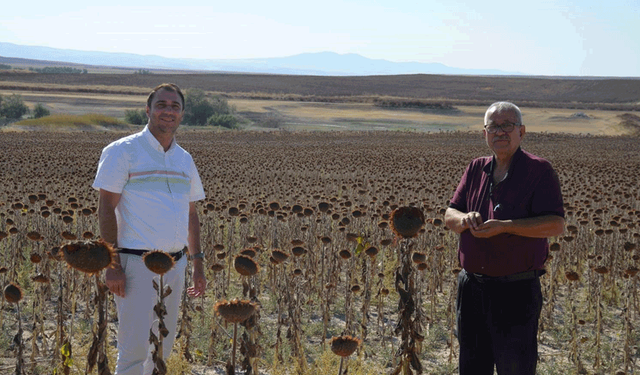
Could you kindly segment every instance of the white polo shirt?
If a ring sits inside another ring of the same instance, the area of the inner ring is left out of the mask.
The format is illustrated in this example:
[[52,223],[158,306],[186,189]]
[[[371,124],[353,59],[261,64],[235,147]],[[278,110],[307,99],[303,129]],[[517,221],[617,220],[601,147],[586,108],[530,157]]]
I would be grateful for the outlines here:
[[122,195],[116,210],[118,229],[117,245],[121,248],[156,250],[171,252],[179,251],[187,245],[189,202],[203,200],[205,196],[201,181],[191,155],[177,144],[174,138],[167,153],[146,126],[143,131],[117,140],[103,149],[93,187],[97,190],[102,189]]

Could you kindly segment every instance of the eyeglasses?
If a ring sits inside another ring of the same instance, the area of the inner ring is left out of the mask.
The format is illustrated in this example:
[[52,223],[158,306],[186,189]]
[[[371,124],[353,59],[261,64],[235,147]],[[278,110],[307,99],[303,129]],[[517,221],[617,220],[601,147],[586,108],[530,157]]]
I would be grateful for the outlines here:
[[515,128],[517,126],[521,126],[521,124],[505,123],[501,124],[503,125],[492,124],[484,125],[485,130],[490,134],[494,134],[498,132],[498,130],[502,130],[503,132],[508,133],[512,132]]

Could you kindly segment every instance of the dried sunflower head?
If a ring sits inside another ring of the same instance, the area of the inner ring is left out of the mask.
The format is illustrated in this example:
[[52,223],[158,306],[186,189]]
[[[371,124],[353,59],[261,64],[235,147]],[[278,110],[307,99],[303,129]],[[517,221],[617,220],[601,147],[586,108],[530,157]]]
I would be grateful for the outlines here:
[[250,258],[254,258],[256,256],[257,252],[255,248],[245,248],[247,249],[243,249],[240,253],[240,255],[244,255],[250,257]]
[[62,257],[70,267],[89,274],[95,274],[99,272],[112,264],[116,252],[110,244],[101,239],[100,240],[84,241],[74,241],[61,246],[58,254],[62,253]]
[[377,247],[373,246],[370,246],[364,251],[368,256],[373,257],[377,255],[379,251]]
[[573,271],[565,271],[565,276],[568,280],[572,281],[576,281],[579,280],[579,275],[577,272]]
[[22,299],[23,295],[21,288],[16,284],[14,283],[10,283],[5,287],[4,292],[4,296],[7,301],[11,303],[17,303]]
[[42,260],[42,256],[39,254],[35,252],[32,252],[30,256],[30,261],[35,264],[37,264],[41,262]]
[[416,207],[410,206],[396,208],[392,213],[390,220],[390,225],[393,232],[400,237],[409,238],[416,236],[425,224],[425,218],[423,212]]
[[210,268],[212,271],[217,273],[218,272],[222,271],[224,268],[224,266],[222,264],[218,263],[213,263]]
[[230,323],[240,323],[248,319],[256,312],[258,307],[255,303],[245,300],[239,300],[228,301],[225,300],[217,302],[214,307],[217,314]]
[[163,275],[172,269],[175,265],[175,261],[172,256],[165,252],[157,250],[147,252],[143,255],[142,259],[146,267],[153,272],[160,275]]
[[292,252],[294,256],[299,257],[307,253],[307,251],[304,247],[298,246],[294,247],[293,247],[291,251]]
[[31,280],[35,282],[42,283],[48,283],[50,282],[49,278],[41,273],[31,277]]
[[342,357],[346,357],[350,355],[355,351],[362,341],[360,339],[347,335],[342,336],[333,337],[330,341],[331,350],[337,355]]
[[412,258],[413,262],[417,264],[424,263],[427,261],[427,258],[425,253],[418,252],[414,252],[412,255]]
[[342,250],[339,252],[339,256],[343,259],[350,259],[352,255],[350,251],[348,250]]
[[234,266],[237,272],[244,276],[252,276],[258,273],[259,269],[259,265],[250,257],[245,255],[237,255],[234,260]]
[[271,255],[273,258],[277,263],[278,264],[282,263],[288,259],[289,255],[283,251],[278,249],[274,249],[271,253]]

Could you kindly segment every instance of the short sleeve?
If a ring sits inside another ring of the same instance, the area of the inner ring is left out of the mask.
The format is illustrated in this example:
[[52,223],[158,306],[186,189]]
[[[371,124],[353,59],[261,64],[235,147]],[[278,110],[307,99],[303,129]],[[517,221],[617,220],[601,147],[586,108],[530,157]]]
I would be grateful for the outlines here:
[[564,217],[564,212],[563,201],[559,179],[554,169],[549,164],[549,167],[542,176],[533,194],[531,205],[531,211],[534,216],[555,215]]
[[190,176],[191,181],[190,194],[189,201],[192,202],[202,200],[205,198],[205,194],[200,177],[194,162],[191,159]]
[[461,179],[459,184],[454,193],[453,197],[450,201],[449,207],[457,210],[464,213],[468,212],[467,206],[468,184],[469,175],[472,164],[468,165]]
[[97,190],[103,189],[115,193],[122,193],[124,187],[129,178],[129,163],[121,147],[117,147],[114,143],[104,148],[99,161],[98,168],[92,187]]

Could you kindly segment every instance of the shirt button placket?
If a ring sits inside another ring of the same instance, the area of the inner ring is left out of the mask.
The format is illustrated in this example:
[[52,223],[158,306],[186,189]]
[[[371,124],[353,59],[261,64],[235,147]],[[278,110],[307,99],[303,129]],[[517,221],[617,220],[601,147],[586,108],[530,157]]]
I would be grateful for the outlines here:
[[[178,244],[178,240],[179,236],[178,229],[180,226],[179,220],[180,215],[176,213],[178,213],[176,205],[176,198],[174,194],[174,189],[171,189],[171,183],[170,185],[169,175],[167,175],[167,183],[169,187],[169,194],[170,194],[172,209],[173,207],[174,218],[178,218],[174,222],[174,235],[172,244],[172,248],[177,248]],[[165,170],[168,172],[174,170],[170,167],[172,166],[170,157],[169,155],[171,151],[167,151],[169,152],[165,152]],[[171,249],[172,252],[176,249]]]

